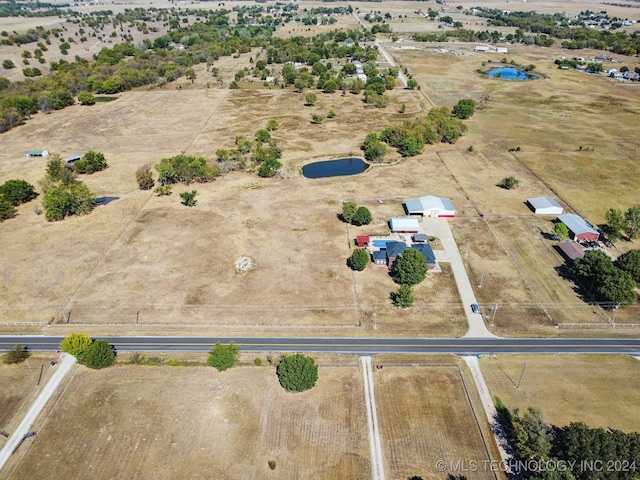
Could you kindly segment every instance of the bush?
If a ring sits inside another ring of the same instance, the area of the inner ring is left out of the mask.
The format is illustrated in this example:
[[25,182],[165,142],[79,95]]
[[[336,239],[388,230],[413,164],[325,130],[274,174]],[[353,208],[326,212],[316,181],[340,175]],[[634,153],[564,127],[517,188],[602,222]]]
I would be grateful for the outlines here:
[[270,178],[274,176],[278,171],[282,165],[276,158],[268,158],[262,163],[258,169],[258,175],[263,178]]
[[452,108],[452,115],[458,118],[463,119],[467,119],[471,117],[475,112],[476,102],[471,99],[462,99]]
[[84,352],[79,359],[82,364],[92,369],[101,369],[113,365],[115,362],[116,354],[111,344],[105,340],[96,340]]
[[411,286],[406,284],[402,284],[397,292],[392,295],[395,306],[396,305],[403,308],[407,308],[413,305],[415,299],[413,294],[413,290]]
[[74,356],[79,360],[92,344],[93,342],[89,336],[85,334],[78,334],[72,333],[63,339],[60,345],[62,351],[69,354]]
[[9,351],[5,354],[3,359],[4,363],[9,364],[15,364],[20,363],[27,359],[31,355],[27,348],[17,344],[13,349]]
[[140,190],[149,190],[154,187],[155,182],[152,175],[151,166],[148,164],[142,166],[136,170],[136,179],[139,186]]
[[360,206],[356,212],[352,222],[355,226],[360,226],[369,224],[372,220],[372,216],[369,210],[365,206]]
[[262,366],[262,359],[260,357],[256,357],[254,360],[254,365],[258,366]]
[[99,152],[89,151],[79,160],[73,164],[74,171],[80,174],[91,174],[106,169],[108,165],[106,160],[104,154]]
[[341,218],[344,222],[351,224],[357,212],[358,208],[357,204],[352,201],[348,201],[343,203],[342,209]]
[[0,197],[0,223],[7,219],[12,218],[16,215],[17,211],[15,207],[8,201],[1,196]]
[[96,102],[93,93],[87,91],[83,91],[78,94],[78,101],[79,101],[81,105],[90,106],[95,104]]
[[224,345],[219,342],[217,342],[211,351],[207,359],[207,364],[215,368],[219,371],[224,371],[232,367],[236,362],[239,351],[239,347],[232,342],[227,345]]
[[367,250],[362,248],[359,248],[354,250],[352,255],[349,259],[349,266],[354,270],[359,271],[363,271],[367,266],[369,262],[369,254]]
[[0,186],[0,195],[14,207],[27,202],[37,197],[38,194],[34,191],[34,186],[23,180],[9,180]]
[[318,368],[313,358],[298,353],[298,354],[285,356],[278,365],[276,372],[280,383],[283,388],[288,391],[302,392],[315,386],[318,378]]
[[163,185],[172,184],[180,182],[188,185],[193,182],[202,183],[213,181],[220,173],[218,169],[209,165],[206,159],[202,157],[198,157],[182,155],[178,155],[170,158],[165,158],[153,167],[159,172],[159,180]]
[[506,189],[514,189],[518,187],[520,182],[516,177],[512,176],[507,176],[502,179],[498,184],[499,187]]
[[160,185],[154,189],[154,194],[155,192],[157,196],[168,196],[172,194],[172,189],[171,185]]
[[63,184],[48,191],[43,198],[43,206],[45,210],[45,218],[49,221],[56,221],[63,220],[66,216],[85,214],[90,212],[94,208],[95,197],[85,184],[80,183],[78,184]]
[[192,207],[196,205],[197,204],[197,200],[195,198],[197,194],[197,190],[191,190],[193,191],[188,191],[182,192],[178,195],[182,198],[182,204],[186,206]]

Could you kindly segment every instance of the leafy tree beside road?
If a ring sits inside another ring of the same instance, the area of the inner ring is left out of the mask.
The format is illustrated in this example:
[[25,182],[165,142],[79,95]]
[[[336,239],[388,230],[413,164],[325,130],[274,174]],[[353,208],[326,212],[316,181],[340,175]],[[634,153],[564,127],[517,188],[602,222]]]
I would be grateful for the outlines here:
[[74,356],[79,360],[85,352],[86,352],[93,342],[93,341],[88,335],[84,334],[80,334],[72,333],[63,339],[60,346],[62,351],[69,354]]
[[227,345],[217,342],[209,354],[207,360],[207,364],[215,368],[219,371],[224,371],[234,366],[236,362],[239,351],[239,347],[232,342]]
[[292,392],[301,392],[313,388],[317,382],[318,376],[318,367],[313,358],[298,353],[293,355],[285,355],[278,365],[276,371],[281,386],[286,390]]
[[80,362],[89,368],[94,369],[100,369],[108,367],[115,364],[116,354],[112,345],[108,341],[99,339],[93,342],[83,353],[79,359]]

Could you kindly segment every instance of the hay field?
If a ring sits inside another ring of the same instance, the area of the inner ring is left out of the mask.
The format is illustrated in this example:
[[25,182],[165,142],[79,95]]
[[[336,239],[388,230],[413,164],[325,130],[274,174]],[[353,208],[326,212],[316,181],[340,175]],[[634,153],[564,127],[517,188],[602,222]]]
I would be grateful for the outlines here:
[[[435,467],[439,459],[448,462],[464,461],[468,465],[470,461],[482,462],[490,460],[483,438],[464,388],[460,372],[456,366],[429,367],[385,365],[383,369],[374,372],[374,377],[381,441],[385,456],[385,473],[390,478],[408,478],[416,474],[425,479],[441,479],[446,475]],[[495,479],[494,473],[481,469],[472,476],[478,479]],[[446,470],[454,475],[458,472]]]
[[[122,478],[181,479],[186,477],[196,479],[229,479],[370,478],[369,450],[361,373],[352,367],[320,367],[318,384],[313,390],[299,394],[288,394],[279,385],[272,367],[238,367],[222,374],[209,367],[161,367],[117,366],[107,370],[93,371],[75,366],[71,378],[36,427],[39,434],[23,444],[7,467],[8,478]],[[268,460],[276,461],[276,470],[270,471]]]
[[592,427],[613,428],[629,432],[640,431],[640,421],[637,408],[640,397],[640,362],[635,358],[623,356],[593,356],[577,355],[569,356],[539,355],[500,355],[493,357],[484,356],[480,364],[484,378],[492,395],[499,397],[508,408],[524,410],[530,406],[538,407],[545,415],[548,423],[561,426],[580,421]]

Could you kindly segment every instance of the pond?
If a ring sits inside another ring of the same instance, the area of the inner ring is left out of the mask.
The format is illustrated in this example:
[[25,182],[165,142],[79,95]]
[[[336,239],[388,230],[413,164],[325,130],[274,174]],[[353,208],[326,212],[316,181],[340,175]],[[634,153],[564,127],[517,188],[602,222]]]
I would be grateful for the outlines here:
[[495,67],[485,73],[492,77],[505,79],[510,80],[527,80],[536,79],[539,77],[537,75],[529,74],[522,70],[514,67]]
[[368,168],[368,164],[359,158],[352,157],[348,158],[310,163],[302,167],[302,173],[305,178],[319,178],[354,175],[357,174],[362,173]]

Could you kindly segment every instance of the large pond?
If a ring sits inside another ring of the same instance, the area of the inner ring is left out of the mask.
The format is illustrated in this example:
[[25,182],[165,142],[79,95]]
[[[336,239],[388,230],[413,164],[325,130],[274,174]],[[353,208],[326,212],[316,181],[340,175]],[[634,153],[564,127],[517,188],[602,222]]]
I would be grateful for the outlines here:
[[539,77],[537,75],[529,74],[522,70],[514,67],[496,67],[486,72],[488,76],[510,80],[527,80],[536,79]]
[[368,164],[361,159],[352,157],[353,158],[347,158],[310,163],[302,167],[302,173],[305,178],[319,178],[354,175],[357,174],[362,173],[368,168]]

